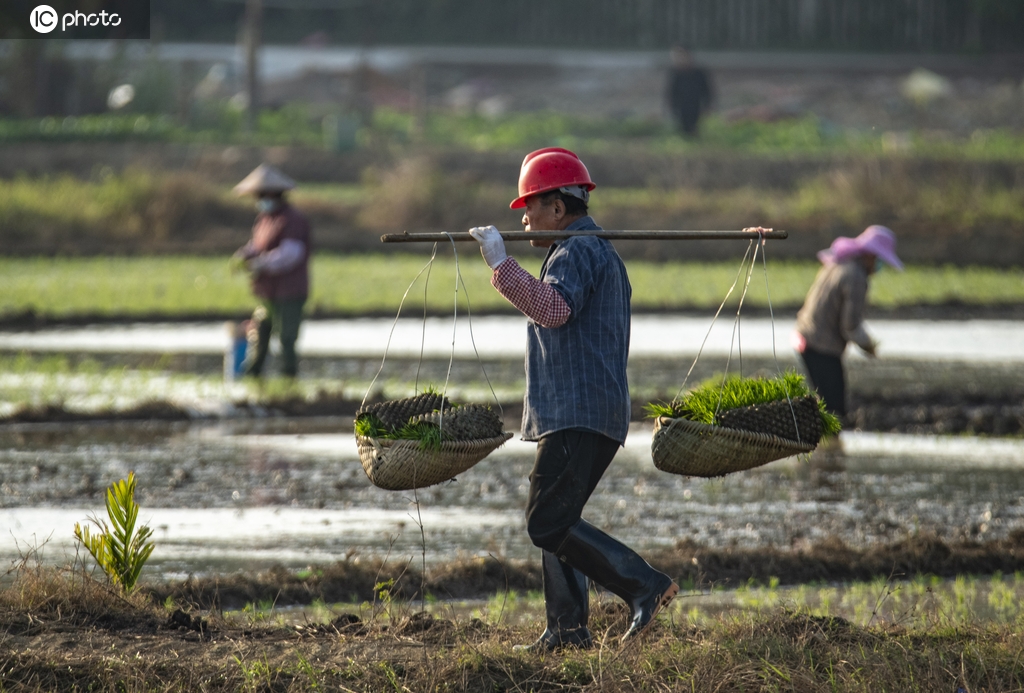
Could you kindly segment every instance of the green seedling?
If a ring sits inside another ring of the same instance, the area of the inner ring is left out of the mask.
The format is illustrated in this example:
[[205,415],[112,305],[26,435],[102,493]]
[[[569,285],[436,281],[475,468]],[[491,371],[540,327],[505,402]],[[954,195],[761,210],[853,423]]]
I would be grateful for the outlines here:
[[[453,439],[441,430],[437,425],[429,422],[409,420],[403,427],[391,431],[375,414],[367,413],[359,416],[355,422],[355,432],[357,436],[393,440],[412,440],[419,441],[419,449],[426,451],[439,451],[443,441]],[[427,385],[420,394],[437,395],[442,395],[433,385]],[[457,409],[459,405],[452,403],[451,410]]]
[[[663,416],[688,419],[711,425],[717,425],[716,416],[719,412],[741,407],[803,397],[812,394],[803,376],[791,370],[773,378],[729,376],[725,378],[713,377],[685,395],[669,403],[653,402],[645,405],[644,410],[651,419]],[[837,435],[841,429],[841,423],[837,417],[825,410],[823,400],[817,399],[822,422],[823,440]]]
[[106,507],[110,525],[98,517],[90,518],[102,531],[96,534],[91,533],[88,525],[75,524],[74,535],[90,553],[111,581],[119,585],[127,593],[133,590],[143,567],[154,549],[154,543],[148,541],[153,531],[144,524],[136,530],[139,507],[134,498],[136,480],[134,472],[130,472],[127,478],[114,483],[107,490]]

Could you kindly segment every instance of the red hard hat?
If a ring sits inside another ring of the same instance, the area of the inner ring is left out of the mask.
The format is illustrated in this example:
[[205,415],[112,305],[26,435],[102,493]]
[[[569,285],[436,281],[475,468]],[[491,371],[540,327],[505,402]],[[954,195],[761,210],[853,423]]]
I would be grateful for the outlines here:
[[525,157],[521,169],[518,186],[519,196],[509,204],[512,209],[526,207],[525,199],[530,196],[569,186],[580,186],[589,192],[597,186],[590,179],[589,173],[576,154],[566,149],[553,147],[533,151]]

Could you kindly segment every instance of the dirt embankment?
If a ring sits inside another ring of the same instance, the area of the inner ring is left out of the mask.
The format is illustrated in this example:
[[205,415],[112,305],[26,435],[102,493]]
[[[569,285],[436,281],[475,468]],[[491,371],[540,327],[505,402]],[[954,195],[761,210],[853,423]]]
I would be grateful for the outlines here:
[[531,642],[544,627],[536,618],[519,625],[487,622],[479,618],[439,617],[394,603],[363,614],[344,613],[329,622],[285,626],[255,619],[249,622],[128,602],[109,592],[87,609],[78,595],[45,601],[30,596],[0,611],[4,689],[19,691],[88,690],[145,691],[445,691],[451,693],[524,690],[626,692],[640,690],[761,690],[778,685],[788,690],[1019,690],[1024,681],[1019,664],[1023,649],[1012,626],[934,626],[920,630],[894,624],[863,627],[837,616],[818,616],[771,607],[743,617],[694,623],[686,616],[661,617],[641,639],[619,643],[629,616],[623,604],[602,600],[592,606],[589,624],[595,640],[593,649],[568,648],[555,653],[515,652],[511,645]]
[[[1024,433],[1024,381],[1019,363],[937,362],[891,359],[855,360],[847,364],[849,383],[848,429],[901,433],[1017,436]],[[144,420],[187,421],[215,415],[166,401],[143,401],[120,409],[76,410],[56,402],[43,405],[26,405],[0,419],[0,423],[71,422],[97,420]],[[127,369],[220,376],[224,358],[217,354],[71,353],[59,354],[73,371],[87,362],[90,368]],[[281,394],[233,403],[225,417],[306,417],[315,416],[352,417],[360,404],[327,388],[312,396]],[[690,365],[689,359],[632,359],[629,365],[630,385],[646,395],[633,397],[632,420],[645,421],[644,406],[650,401],[671,400]],[[334,379],[338,372],[373,372],[364,360],[329,357],[303,357],[303,377]],[[418,371],[427,379],[444,380],[449,368],[448,360],[393,359],[390,367],[411,383]],[[493,360],[487,366],[489,374],[509,383],[519,380],[523,371],[519,360]],[[724,370],[726,360],[708,357],[698,361],[690,382],[700,382]],[[452,379],[472,381],[480,376],[477,363],[456,361],[453,367]],[[518,429],[522,403],[518,398],[502,402],[509,431]],[[776,372],[775,360],[746,357],[749,372]],[[799,367],[796,363],[785,362],[782,367]]]
[[[1024,404],[1018,396],[969,397],[957,395],[888,398],[881,396],[853,394],[845,421],[845,428],[867,431],[920,434],[1019,436],[1024,432]],[[68,408],[61,404],[26,405],[1,418],[0,425],[28,423],[67,423],[93,421],[193,421],[206,416],[189,407],[164,401],[146,401],[124,409],[83,411]],[[333,393],[324,392],[314,398],[292,397],[274,398],[254,403],[242,402],[233,404],[231,415],[235,417],[352,417],[360,405],[359,401],[346,399]],[[509,425],[513,430],[521,414],[521,402],[505,402],[503,408]],[[632,403],[632,420],[645,421],[647,399],[634,399]]]
[[[1018,530],[1005,539],[993,541],[948,543],[932,536],[920,536],[890,544],[858,549],[832,538],[803,550],[788,550],[769,546],[747,549],[711,548],[683,539],[674,549],[645,556],[651,563],[691,588],[736,587],[751,581],[765,585],[774,577],[782,584],[827,583],[910,578],[917,575],[948,577],[966,574],[987,575],[999,572],[1007,575],[1024,569],[1024,531]],[[446,599],[480,599],[510,589],[522,592],[542,589],[539,565],[533,562],[500,561],[492,557],[457,561],[420,572],[419,565],[402,562],[386,563],[378,559],[358,562],[343,561],[318,568],[301,577],[281,567],[259,573],[193,578],[180,582],[146,587],[149,594],[159,603],[171,598],[176,602],[202,609],[241,609],[245,604],[273,602],[280,606],[309,604],[319,599],[325,603],[371,601],[378,597],[374,586],[393,581],[389,594],[398,599],[418,599],[423,593]]]
[[[346,154],[296,147],[191,146],[153,143],[48,145],[35,143],[6,145],[0,165],[0,178],[69,175],[84,179],[102,174],[137,178],[140,171],[153,175],[151,186],[134,185],[126,203],[88,218],[15,208],[0,234],[5,254],[104,253],[223,253],[232,251],[246,238],[253,214],[246,205],[229,201],[222,193],[261,161],[272,161],[303,182],[358,184],[364,189],[358,199],[328,198],[296,191],[295,198],[313,221],[318,249],[342,252],[380,250],[379,235],[386,231],[466,228],[486,222],[514,229],[520,219],[506,208],[520,164],[520,154],[423,149],[401,153],[369,150]],[[856,234],[870,223],[888,224],[899,231],[901,256],[913,263],[1009,266],[1024,265],[1024,247],[1017,241],[1024,228],[1004,203],[1024,190],[1024,164],[1002,162],[812,155],[778,158],[752,157],[729,153],[658,155],[627,149],[610,154],[587,154],[587,165],[607,196],[594,195],[594,211],[605,228],[736,228],[757,224],[790,230],[790,239],[773,247],[773,257],[809,259],[836,236]],[[627,258],[708,260],[734,256],[734,248],[711,242],[676,244],[631,242],[616,245]],[[644,195],[614,193],[623,189],[643,190]]]

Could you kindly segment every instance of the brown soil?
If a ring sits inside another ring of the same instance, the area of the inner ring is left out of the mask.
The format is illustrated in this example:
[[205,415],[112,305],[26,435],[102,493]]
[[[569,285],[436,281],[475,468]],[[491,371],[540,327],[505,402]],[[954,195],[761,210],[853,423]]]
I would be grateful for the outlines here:
[[889,398],[854,395],[847,417],[847,426],[863,430],[921,434],[978,434],[1002,436],[1017,436],[1024,433],[1024,402],[1018,397],[996,397],[932,396],[921,398]]
[[[769,546],[747,549],[713,549],[682,539],[673,550],[646,555],[650,563],[673,576],[680,584],[697,588],[741,586],[751,580],[763,584],[776,577],[783,584],[851,582],[885,578],[901,579],[926,574],[948,577],[964,574],[1012,573],[1024,569],[1024,530],[1016,530],[1006,539],[984,542],[947,543],[933,536],[918,536],[891,544],[858,549],[833,538],[805,549],[789,550]],[[162,603],[168,598],[197,609],[240,609],[247,604],[270,602],[278,606],[305,605],[318,600],[328,603],[374,601],[376,584],[395,581],[390,590],[395,599],[414,600],[425,594],[444,599],[479,599],[511,589],[521,592],[542,589],[539,566],[533,562],[500,561],[490,558],[465,560],[429,568],[424,576],[415,564],[374,561],[340,561],[301,577],[280,567],[259,573],[196,578],[145,588],[154,601]]]
[[[969,398],[961,396],[908,398],[852,395],[845,427],[868,431],[923,434],[959,434],[1013,436],[1024,434],[1024,406],[1018,397]],[[192,421],[198,416],[195,411],[166,402],[149,401],[127,409],[86,411],[70,410],[59,404],[27,405],[0,419],[0,424],[41,423],[65,423],[95,421]],[[233,417],[257,416],[296,417],[353,416],[361,403],[329,393],[322,393],[311,401],[300,397],[279,398],[257,403],[238,403],[234,405]],[[506,425],[515,428],[521,416],[521,402],[503,403]],[[649,401],[644,399],[632,402],[632,417],[635,422],[648,418],[643,408]]]
[[[8,613],[0,624],[0,663],[5,691],[91,690],[302,691],[500,691],[771,690],[766,684],[790,680],[784,690],[866,690],[893,683],[891,690],[956,690],[959,683],[978,685],[968,690],[1018,690],[1023,680],[1018,666],[1022,646],[1010,633],[992,629],[946,629],[937,635],[908,633],[898,627],[862,628],[838,617],[820,617],[776,611],[736,623],[694,628],[684,620],[658,622],[642,640],[623,647],[618,641],[626,620],[625,610],[614,605],[593,609],[590,625],[597,637],[594,650],[569,649],[552,655],[512,652],[511,644],[529,642],[540,632],[540,624],[515,627],[489,625],[477,619],[450,619],[406,611],[391,619],[365,621],[346,613],[328,625],[241,625],[211,616],[195,628],[196,617],[177,611],[168,616],[156,608],[125,609],[118,622],[69,622],[58,614]],[[959,662],[953,672],[942,663]]]
[[[0,686],[7,691],[97,690],[296,691],[494,691],[775,690],[1020,690],[1024,678],[1019,664],[1024,648],[1013,627],[950,626],[937,621],[931,630],[910,631],[896,624],[862,627],[838,617],[821,617],[769,608],[742,616],[693,625],[683,616],[662,617],[643,638],[624,646],[617,641],[626,626],[627,611],[619,601],[600,597],[593,606],[590,621],[596,648],[584,651],[569,649],[553,655],[512,652],[511,644],[530,642],[543,624],[495,625],[467,617],[442,618],[416,611],[413,604],[380,601],[360,614],[344,613],[329,623],[272,624],[254,614],[225,618],[220,612],[157,606],[138,595],[128,598],[80,573],[62,575],[31,569],[15,576],[15,587],[0,594]],[[926,541],[890,547],[881,576],[894,576],[916,563],[955,567],[959,549]],[[827,576],[827,567],[852,555],[842,547],[829,546],[813,557],[812,575]],[[714,556],[681,548],[677,554],[693,571],[714,570]],[[735,562],[771,568],[778,557],[744,556]],[[1021,563],[1023,540],[1006,549]],[[737,579],[753,571],[737,571]]]
[[[162,401],[148,401],[129,408],[116,410],[102,409],[91,411],[68,410],[62,404],[24,405],[6,417],[0,418],[0,423],[38,423],[49,422],[66,423],[90,421],[189,421],[203,416],[190,409]],[[350,400],[333,393],[321,392],[315,398],[307,399],[298,396],[269,398],[256,403],[244,402],[234,403],[232,416],[239,417],[255,416],[296,417],[341,416],[353,415],[360,404],[359,400]]]

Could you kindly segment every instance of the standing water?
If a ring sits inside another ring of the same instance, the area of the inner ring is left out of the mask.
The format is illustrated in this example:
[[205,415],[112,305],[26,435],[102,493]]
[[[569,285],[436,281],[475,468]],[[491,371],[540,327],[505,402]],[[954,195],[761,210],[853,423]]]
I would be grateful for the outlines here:
[[[369,485],[358,460],[349,418],[209,424],[167,424],[17,425],[0,430],[0,559],[8,563],[37,548],[46,562],[64,562],[74,555],[73,524],[102,513],[105,486],[136,471],[141,520],[152,526],[157,547],[149,564],[163,577],[265,568],[278,563],[295,569],[358,555],[406,559],[420,556],[422,521],[428,562],[443,562],[457,556],[535,557],[525,531],[523,512],[535,445],[514,439],[454,481],[417,491],[386,492]],[[584,516],[641,550],[692,540],[710,546],[803,546],[833,535],[854,546],[889,542],[917,531],[932,532],[945,539],[1001,537],[1024,522],[1024,439],[989,440],[857,433],[843,434],[843,451],[779,461],[751,471],[709,480],[675,476],[655,470],[650,455],[651,427],[637,424],[588,505]]]

